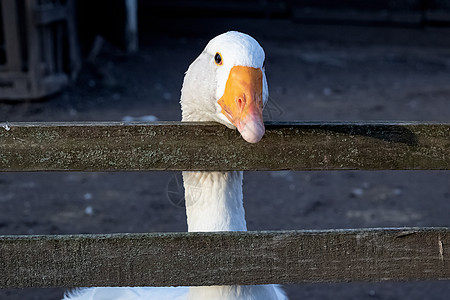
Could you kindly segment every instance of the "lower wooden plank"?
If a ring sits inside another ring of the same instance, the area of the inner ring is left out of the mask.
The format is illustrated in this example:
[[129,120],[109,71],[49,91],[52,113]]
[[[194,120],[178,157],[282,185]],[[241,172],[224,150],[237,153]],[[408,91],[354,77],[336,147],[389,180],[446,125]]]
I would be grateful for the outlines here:
[[200,285],[261,284],[278,283],[331,282],[364,281],[450,279],[450,228],[403,228],[393,229],[330,230],[318,231],[240,232],[202,233],[173,233],[49,236],[0,236],[0,288],[98,286],[159,286]]
[[350,169],[371,170],[385,169],[390,170],[421,169],[450,170],[450,124],[407,122],[364,122],[334,122],[324,123],[276,122],[266,123],[266,134],[258,144],[252,144],[245,142],[236,130],[229,129],[222,125],[210,123],[191,123],[173,122],[139,123],[131,124],[100,122],[96,123],[0,123],[0,171],[52,171],[57,170],[98,171],[165,170],[342,170]]

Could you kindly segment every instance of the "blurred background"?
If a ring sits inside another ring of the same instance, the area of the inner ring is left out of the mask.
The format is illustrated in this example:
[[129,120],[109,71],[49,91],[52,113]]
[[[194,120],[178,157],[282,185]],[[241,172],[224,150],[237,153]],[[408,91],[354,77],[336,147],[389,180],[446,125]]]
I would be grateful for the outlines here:
[[[212,37],[226,31],[237,30],[250,34],[260,42],[266,53],[266,69],[271,97],[264,116],[266,120],[317,121],[342,120],[412,120],[449,122],[450,117],[450,0],[356,0],[340,1],[324,0],[166,1],[109,0],[0,0],[0,121],[130,121],[181,120],[179,97],[184,73]],[[448,172],[424,171],[384,171],[284,172],[246,172],[244,183],[244,199],[249,230],[310,229],[419,226],[450,226],[450,177]],[[50,234],[187,231],[185,211],[179,197],[183,194],[179,172],[128,172],[124,173],[0,173],[0,234]],[[290,299],[449,299],[450,282],[401,282],[286,285]],[[61,299],[64,289],[0,289],[0,299]]]

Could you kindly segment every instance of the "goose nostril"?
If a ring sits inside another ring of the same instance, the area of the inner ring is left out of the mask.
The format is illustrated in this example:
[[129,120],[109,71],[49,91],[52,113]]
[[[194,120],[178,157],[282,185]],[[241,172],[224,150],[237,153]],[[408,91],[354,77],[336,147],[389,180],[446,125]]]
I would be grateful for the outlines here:
[[245,105],[245,98],[239,97],[237,99],[236,97],[236,102],[237,106],[240,110],[244,109]]

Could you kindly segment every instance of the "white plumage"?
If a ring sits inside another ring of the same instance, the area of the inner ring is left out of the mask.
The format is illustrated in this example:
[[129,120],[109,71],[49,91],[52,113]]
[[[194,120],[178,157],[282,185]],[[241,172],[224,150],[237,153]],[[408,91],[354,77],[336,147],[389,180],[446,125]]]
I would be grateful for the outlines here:
[[[234,31],[222,34],[211,40],[197,59],[190,66],[184,78],[181,99],[182,121],[215,121],[238,130],[244,139],[253,143],[259,141],[264,133],[264,126],[262,122],[262,109],[268,98],[268,88],[263,66],[265,57],[264,51],[257,41],[248,35]],[[240,170],[231,172],[183,172],[185,191],[188,231],[247,231],[243,205],[242,184],[243,174]],[[133,288],[123,287],[91,288],[77,290],[66,296],[63,300],[141,300],[146,299],[169,300],[288,300],[278,285],[255,285],[248,286],[175,287],[157,288],[149,287]]]

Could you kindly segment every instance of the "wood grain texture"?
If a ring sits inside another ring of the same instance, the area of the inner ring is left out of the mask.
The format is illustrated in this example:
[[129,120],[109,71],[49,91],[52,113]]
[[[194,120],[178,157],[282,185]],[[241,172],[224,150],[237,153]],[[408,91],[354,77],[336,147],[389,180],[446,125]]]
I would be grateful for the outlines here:
[[250,284],[367,281],[450,279],[450,228],[404,228],[397,229],[255,232],[183,233],[52,236],[0,236],[0,288],[99,286],[157,286]]
[[242,139],[238,132],[217,124],[205,123],[157,122],[128,124],[115,123],[2,123],[0,129],[0,171],[121,171],[144,170],[342,170],[350,169],[371,170],[419,170],[423,169],[450,170],[450,124],[422,123],[338,123],[320,123],[278,122],[266,123],[266,133],[261,142],[251,145]]

